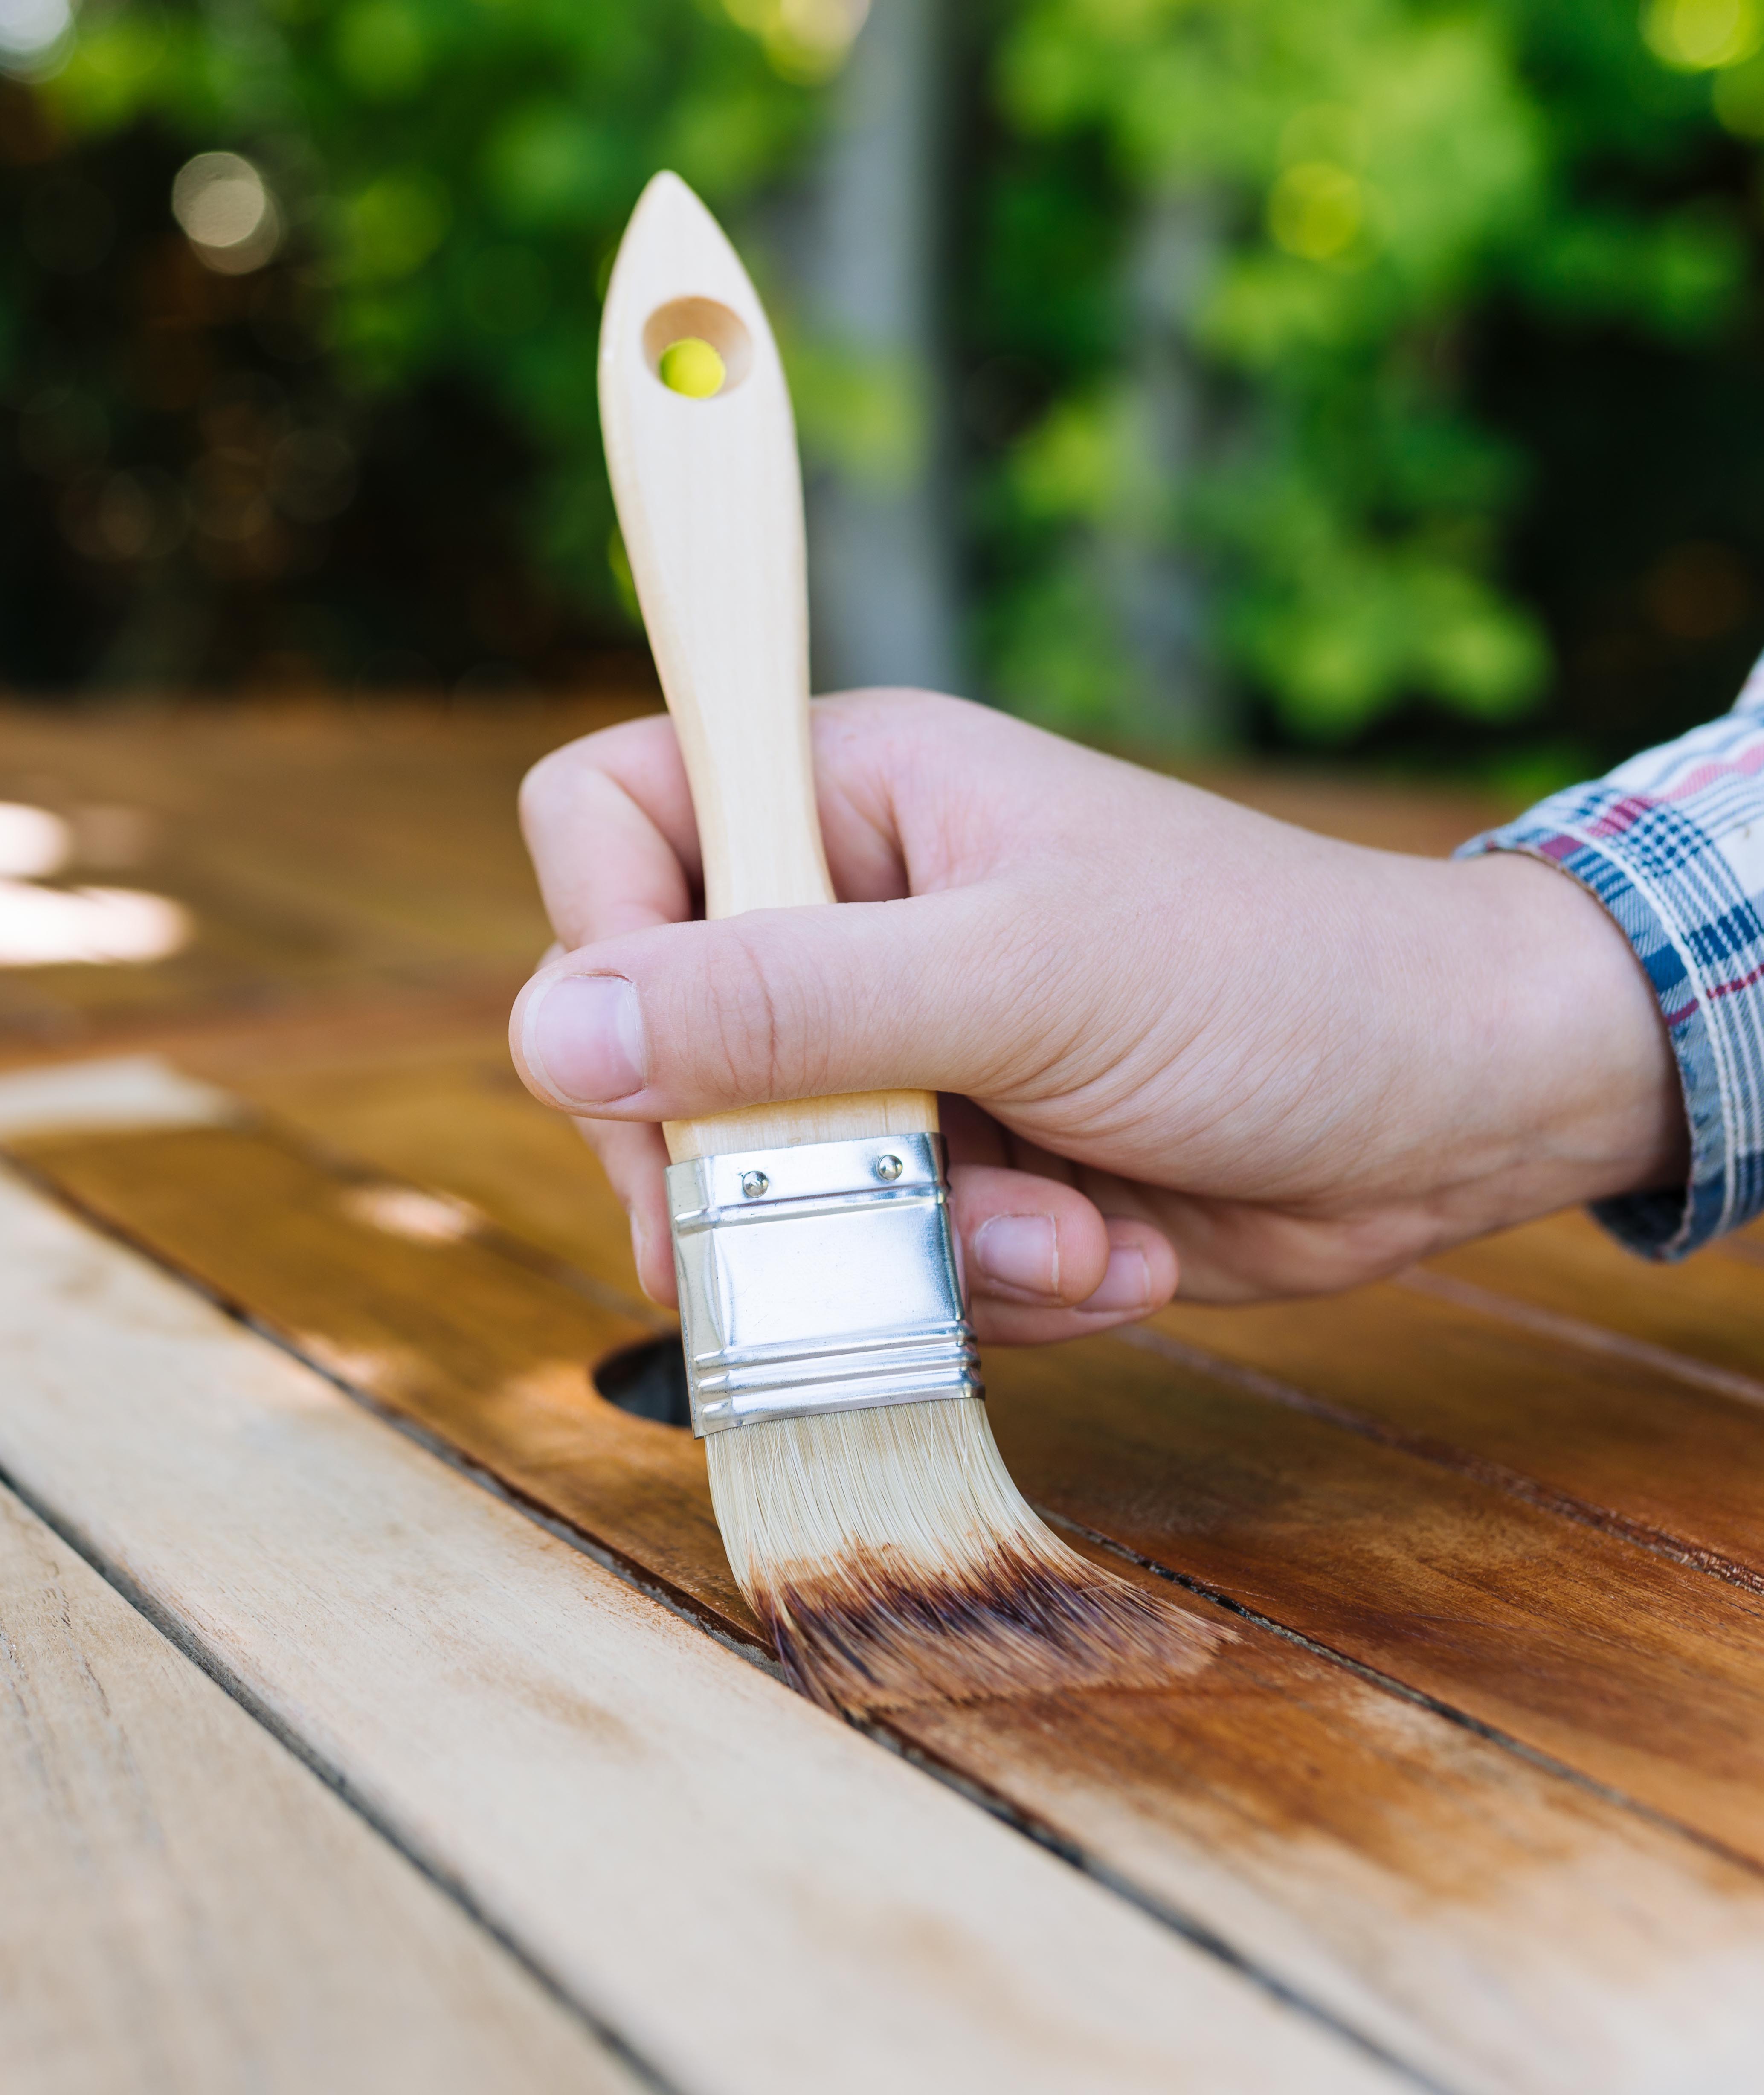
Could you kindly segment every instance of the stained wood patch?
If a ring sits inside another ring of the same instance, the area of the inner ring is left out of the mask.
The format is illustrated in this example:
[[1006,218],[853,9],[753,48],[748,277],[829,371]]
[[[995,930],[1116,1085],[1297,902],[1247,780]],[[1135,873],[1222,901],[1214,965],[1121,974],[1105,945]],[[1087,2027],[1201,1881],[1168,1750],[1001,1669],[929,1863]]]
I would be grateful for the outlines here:
[[[1710,1962],[1755,1954],[1762,1922],[1757,1875],[1273,1634],[1239,1623],[1239,1638],[1188,1692],[910,1715],[898,1736],[1086,1856],[1095,1871],[1231,1948],[1449,2085],[1483,2088],[1652,2088],[1680,2048]],[[1314,1447],[1278,1409],[1110,1343],[1053,1357],[995,1356],[1000,1426],[1017,1475],[1044,1504],[1315,1633],[1360,1609],[1377,1618],[1376,1662],[1460,1706],[1475,1706],[1498,1650],[1541,1702],[1562,1705],[1600,1750],[1640,1711],[1660,1729],[1678,1683],[1640,1658],[1613,1672],[1597,1614],[1562,1625],[1548,1588],[1557,1523],[1515,1527],[1505,1500],[1311,1421]],[[364,1223],[351,1179],[264,1132],[235,1129],[33,1145],[32,1168],[385,1403],[403,1409],[619,1557],[685,1596],[728,1635],[750,1633],[709,1518],[699,1455],[686,1435],[618,1414],[589,1396],[581,1366],[610,1328],[567,1291],[471,1237],[416,1243]],[[1735,1986],[1697,2040],[1714,2085],[1760,2032],[1752,1995]],[[1597,1537],[1605,1609],[1620,1630],[1627,1553]],[[458,1144],[459,1093],[435,1078],[437,1145]],[[555,1152],[585,1205],[608,1200],[569,1146]],[[1511,1589],[1490,1622],[1477,1576]],[[1707,1740],[1691,1721],[1691,1779]],[[348,1085],[333,1069],[324,1088],[333,1107]],[[497,1197],[481,1172],[473,1200]],[[1629,1701],[1603,1708],[1614,1681]]]
[[130,842],[124,860],[76,857],[73,875],[136,885],[175,899],[194,917],[197,936],[186,949],[150,967],[74,965],[0,970],[0,1032],[53,1043],[118,1034],[206,1013],[297,1009],[346,996],[411,997],[490,979],[512,991],[548,936],[514,817],[521,773],[553,746],[655,703],[637,693],[622,700],[544,703],[514,715],[393,703],[368,708],[316,698],[277,707],[171,708],[156,716],[58,718],[41,709],[5,708],[0,727],[0,799],[37,802],[72,820],[78,837],[94,809],[120,816]]
[[[1334,1300],[1260,1306],[1217,1314],[1187,1308],[1164,1313],[1155,1328],[1267,1378],[1360,1429],[1467,1473],[1498,1480],[1505,1488],[1764,1596],[1764,1379],[1750,1379],[1461,1280],[1422,1270],[1400,1283],[1365,1289]],[[1740,1267],[1753,1300],[1754,1353],[1764,1358],[1764,1286]]]
[[1035,1502],[1487,1725],[1755,1862],[1764,1857],[1764,1602],[1723,1582],[1399,1448],[1380,1445],[1257,1390],[1113,1340],[1047,1357],[1003,1357],[991,1379],[996,1426],[1007,1461]]

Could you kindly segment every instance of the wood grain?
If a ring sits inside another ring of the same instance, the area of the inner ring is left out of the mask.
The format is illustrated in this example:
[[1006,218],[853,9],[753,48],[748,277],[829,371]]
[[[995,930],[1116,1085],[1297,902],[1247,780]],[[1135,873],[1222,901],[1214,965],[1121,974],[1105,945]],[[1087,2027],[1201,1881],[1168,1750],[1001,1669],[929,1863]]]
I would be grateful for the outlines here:
[[667,2079],[724,2095],[799,2089],[1107,2091],[1302,2087],[1354,2095],[1400,2084],[1360,2052],[820,1712],[351,1405],[316,1374],[15,1183],[0,1182],[0,1331],[13,1382],[0,1422],[0,1465],[189,1640],[207,1664],[340,1780],[367,1812]]
[[[1755,1953],[1761,1923],[1758,1876],[1273,1634],[1245,1624],[1195,1692],[912,1715],[899,1733],[1160,1910],[1181,1915],[1448,2085],[1488,2090],[1667,2086],[1705,1973]],[[32,1167],[383,1402],[404,1409],[507,1483],[695,1605],[725,1636],[751,1635],[708,1514],[701,1459],[687,1435],[625,1418],[588,1397],[578,1370],[599,1327],[484,1242],[402,1243],[364,1226],[331,1168],[265,1134],[233,1129],[33,1146]],[[1440,1580],[1427,1550],[1487,1551],[1492,1578],[1511,1577],[1516,1536],[1547,1569],[1553,1524],[1514,1530],[1497,1493],[1451,1497],[1426,1464],[1370,1470],[1383,1453],[1325,1426],[1292,1445],[1283,1413],[1115,1344],[1049,1357],[993,1356],[1000,1429],[1016,1471],[1043,1503],[1195,1570],[1284,1620],[1288,1580],[1299,1611],[1378,1598],[1388,1670],[1452,1699],[1481,1691],[1466,1658],[1504,1649],[1510,1670],[1549,1683],[1597,1736],[1643,1718],[1663,1731],[1678,1680],[1650,1682],[1640,1661],[1615,1683],[1630,1699],[1601,1715],[1603,1623],[1557,1624],[1544,1589],[1485,1627],[1481,1592]],[[436,1047],[374,1061],[357,1099],[334,1043],[309,1074],[255,1066],[255,1087],[328,1139],[377,1133],[382,1166],[409,1154],[465,1169],[472,1199],[509,1223],[611,1204],[566,1129],[492,1089],[462,1042],[451,1065]],[[1736,1979],[1698,2024],[1697,2070],[1718,2087],[1760,2035],[1760,2003]],[[545,1142],[476,1144],[461,1133],[480,1096],[547,1130]],[[1337,1549],[1330,1521],[1352,1489],[1386,1547],[1369,1587],[1363,1549]],[[591,1256],[616,1223],[585,1220],[577,1243]],[[1600,1571],[1622,1594],[1622,1552]],[[1303,1524],[1315,1471],[1318,1521]],[[1707,1744],[1693,1714],[1688,1754]]]
[[1576,1328],[1457,1277],[1422,1270],[1400,1283],[1365,1289],[1336,1300],[1260,1306],[1222,1313],[1178,1309],[1159,1317],[1157,1328],[1328,1406],[1345,1423],[1703,1570],[1764,1596],[1764,1509],[1756,1484],[1764,1469],[1764,1377],[1753,1387],[1727,1370],[1699,1380],[1696,1361],[1658,1353],[1608,1327]]
[[239,2089],[362,2095],[418,2086],[441,2095],[481,2095],[486,2088],[614,2095],[638,2084],[553,1997],[154,1628],[9,1492],[0,1492],[0,1992],[8,2095],[121,2095],[138,2089],[224,2095]]
[[[1107,1339],[1042,1355],[995,1351],[987,1361],[997,1431],[1011,1469],[1036,1502],[1421,1689],[1746,1855],[1764,1860],[1764,1661],[1756,1641],[1762,1604],[1751,1594],[1397,1447],[1382,1446],[1255,1390]],[[437,1431],[515,1488],[552,1506],[612,1553],[745,1625],[698,1489],[695,1452],[678,1448],[670,1431],[582,1401],[586,1361],[641,1330],[542,1280],[528,1300],[528,1274],[482,1244],[403,1243],[349,1212],[329,1174],[286,1148],[240,1130],[212,1129],[31,1148],[33,1162],[102,1219],[133,1231],[226,1300],[244,1302],[316,1361]]]

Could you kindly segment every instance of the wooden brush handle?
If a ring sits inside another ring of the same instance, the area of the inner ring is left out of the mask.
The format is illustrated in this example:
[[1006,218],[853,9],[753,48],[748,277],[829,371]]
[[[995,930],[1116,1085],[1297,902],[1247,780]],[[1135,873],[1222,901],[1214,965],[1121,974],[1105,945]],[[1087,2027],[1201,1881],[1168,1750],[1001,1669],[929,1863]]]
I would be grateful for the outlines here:
[[[599,401],[610,476],[627,556],[690,786],[700,838],[708,916],[833,902],[815,799],[809,733],[806,570],[800,477],[789,394],[766,315],[741,263],[713,218],[679,177],[664,172],[649,183],[627,228],[610,281],[599,342]],[[665,1127],[674,1160],[732,1151],[937,1128],[934,1094],[890,1091],[791,1101]],[[686,336],[708,341],[723,359],[726,381],[713,399],[671,391],[657,374],[661,351]]]

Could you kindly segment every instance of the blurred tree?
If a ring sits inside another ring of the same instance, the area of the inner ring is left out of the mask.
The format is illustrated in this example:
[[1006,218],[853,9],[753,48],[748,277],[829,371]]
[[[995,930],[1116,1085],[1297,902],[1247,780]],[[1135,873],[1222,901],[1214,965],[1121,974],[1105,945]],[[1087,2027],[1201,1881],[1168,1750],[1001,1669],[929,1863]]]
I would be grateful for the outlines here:
[[[1754,0],[1653,0],[1640,20],[1623,0],[1495,0],[1453,8],[1398,0],[1028,0],[1004,37],[996,75],[1001,104],[1018,137],[1043,147],[996,189],[983,241],[1004,247],[1042,237],[1022,194],[1074,140],[1088,139],[1111,232],[1091,296],[1122,307],[1122,229],[1174,211],[1193,229],[1166,271],[1165,329],[1193,392],[1187,473],[1175,476],[1147,434],[1144,390],[1121,344],[1148,332],[1108,325],[1001,464],[993,509],[1008,547],[995,614],[998,675],[1024,703],[1061,721],[1124,728],[1154,718],[1165,693],[1135,684],[1096,551],[1123,534],[1204,560],[1212,577],[1211,647],[1300,737],[1346,741],[1404,700],[1421,697],[1475,721],[1509,721],[1536,703],[1551,674],[1550,636],[1510,588],[1514,524],[1533,492],[1547,434],[1486,414],[1483,350],[1495,324],[1577,343],[1588,366],[1608,365],[1611,336],[1714,359],[1757,324],[1750,157],[1724,146],[1718,124],[1764,135],[1764,27]],[[1639,402],[1614,400],[1610,448],[1626,443]]]
[[939,0],[883,0],[832,85],[823,136],[796,207],[779,223],[781,256],[798,294],[786,353],[791,354],[810,468],[806,483],[814,673],[824,688],[894,683],[952,687],[963,682],[958,642],[960,547],[947,456],[940,290],[948,259],[943,220],[949,171],[947,43]]

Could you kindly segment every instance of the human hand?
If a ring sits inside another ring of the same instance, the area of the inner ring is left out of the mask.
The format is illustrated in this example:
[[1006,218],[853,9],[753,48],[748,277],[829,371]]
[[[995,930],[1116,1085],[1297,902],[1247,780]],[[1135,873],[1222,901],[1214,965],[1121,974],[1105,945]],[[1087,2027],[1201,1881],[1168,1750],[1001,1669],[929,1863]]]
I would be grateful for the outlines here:
[[641,1283],[656,1300],[674,1299],[659,1123],[794,1098],[895,1087],[944,1092],[953,1214],[982,1341],[1057,1339],[1148,1314],[1174,1291],[1214,1301],[1335,1289],[1374,1277],[1462,1239],[1567,1204],[1681,1179],[1688,1142],[1678,1078],[1658,1008],[1629,944],[1593,898],[1553,869],[1509,854],[1445,863],[1330,841],[965,702],[913,692],[863,692],[812,708],[817,796],[838,904],[692,922],[699,860],[690,798],[670,723],[651,717],[593,734],[545,758],[522,787],[521,819],[562,953],[544,962],[514,1007],[512,1050],[530,1089],[580,1120],[630,1215]]

